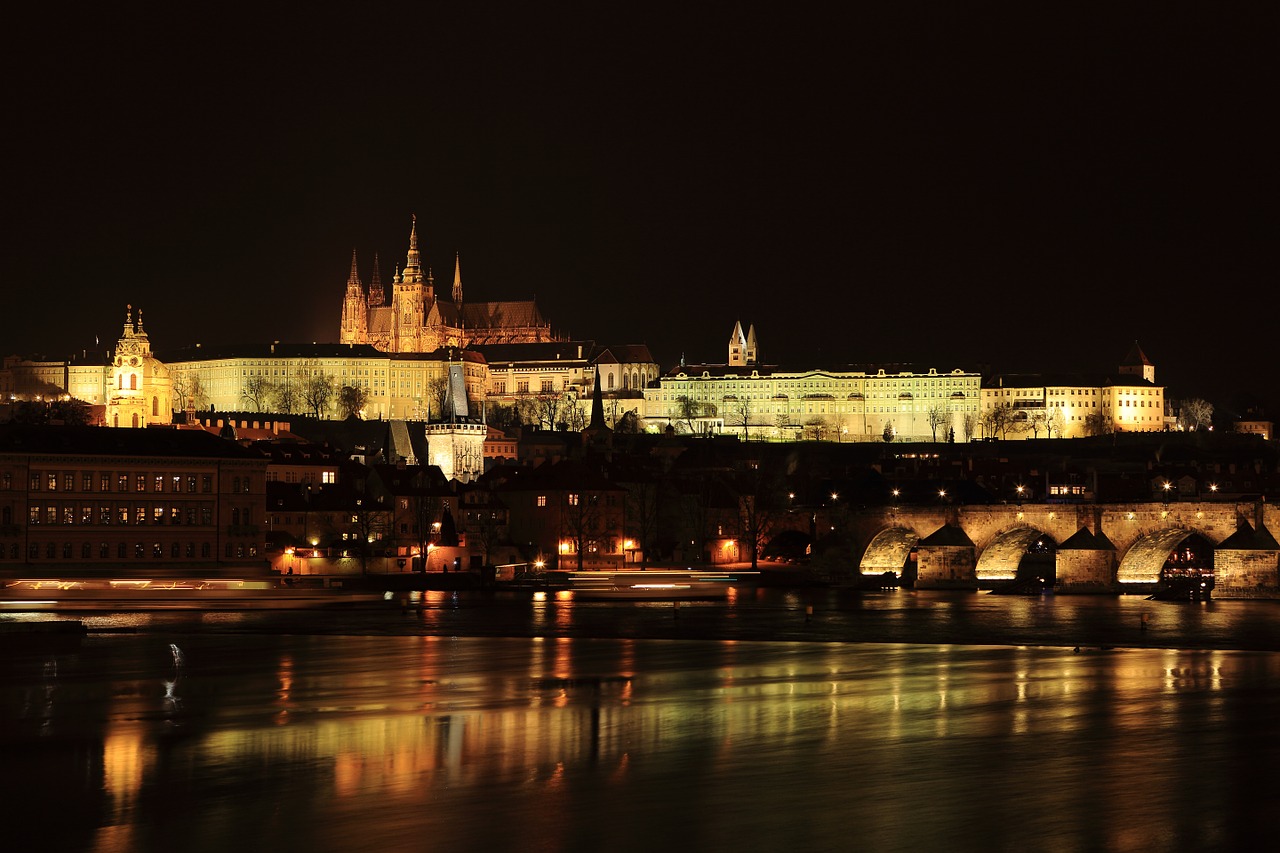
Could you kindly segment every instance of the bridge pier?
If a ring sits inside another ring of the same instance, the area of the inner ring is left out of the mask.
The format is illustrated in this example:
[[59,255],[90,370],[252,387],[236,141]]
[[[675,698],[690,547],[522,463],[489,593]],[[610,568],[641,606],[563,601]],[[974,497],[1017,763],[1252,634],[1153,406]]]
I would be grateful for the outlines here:
[[952,524],[945,524],[931,535],[920,540],[917,545],[917,574],[915,589],[957,589],[974,590],[978,589],[977,570],[977,548],[959,526]]
[[1280,599],[1280,546],[1265,527],[1256,530],[1246,523],[1241,525],[1239,530],[1216,547],[1214,553],[1214,597],[1234,599]]
[[1119,562],[1115,547],[1104,535],[1096,534],[1086,527],[1081,527],[1077,532],[1060,545],[1055,555],[1056,591],[1067,593],[1112,593],[1116,591],[1116,579]]

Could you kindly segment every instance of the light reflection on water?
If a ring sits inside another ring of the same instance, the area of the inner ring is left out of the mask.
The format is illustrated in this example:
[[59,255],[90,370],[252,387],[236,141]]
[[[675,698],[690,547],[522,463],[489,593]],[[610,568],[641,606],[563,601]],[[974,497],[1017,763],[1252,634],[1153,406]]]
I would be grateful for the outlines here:
[[[334,636],[155,632],[87,637],[77,652],[11,655],[0,670],[7,809],[34,817],[49,850],[159,850],[651,850],[662,847],[711,850],[1242,850],[1279,792],[1280,740],[1272,724],[1280,707],[1280,654],[1215,650],[1038,648],[994,646],[411,636]],[[181,648],[179,678],[170,643]]]

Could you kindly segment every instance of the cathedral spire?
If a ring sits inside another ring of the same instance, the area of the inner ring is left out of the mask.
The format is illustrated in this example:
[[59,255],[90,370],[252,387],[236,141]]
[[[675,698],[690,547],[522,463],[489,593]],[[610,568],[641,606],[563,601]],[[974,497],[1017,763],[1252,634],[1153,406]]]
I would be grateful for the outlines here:
[[463,295],[460,271],[460,254],[455,252],[455,273],[452,288],[452,299],[455,303],[460,305],[463,300]]
[[410,243],[404,270],[404,278],[405,282],[421,281],[420,258],[416,228],[416,215],[412,215]]
[[348,297],[363,296],[363,289],[358,274],[356,249],[353,248],[352,252],[351,265],[347,286],[347,293]]
[[369,292],[369,305],[372,307],[382,306],[385,301],[385,292],[380,277],[378,254],[375,252]]

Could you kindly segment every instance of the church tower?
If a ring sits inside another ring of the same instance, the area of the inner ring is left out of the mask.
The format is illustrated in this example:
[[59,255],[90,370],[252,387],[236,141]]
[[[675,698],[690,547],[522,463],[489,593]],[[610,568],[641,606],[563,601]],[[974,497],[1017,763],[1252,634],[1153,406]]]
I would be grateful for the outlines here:
[[747,341],[743,333],[740,321],[736,321],[728,345],[728,366],[743,366],[746,362]]
[[463,294],[460,273],[460,254],[455,252],[455,273],[452,288],[452,300],[456,305],[461,306],[463,299]]
[[147,335],[143,326],[141,308],[134,321],[132,306],[129,304],[121,337],[118,341],[111,364],[111,377],[107,395],[106,422],[113,427],[140,428],[152,423],[166,423],[172,420],[172,383],[167,368],[154,358]]
[[351,267],[344,300],[339,342],[344,344],[367,343],[368,317],[369,302],[366,298],[363,286],[358,276],[356,252],[353,248]]
[[1138,376],[1154,385],[1155,379],[1155,368],[1145,355],[1136,340],[1118,368],[1118,372],[1122,375]]
[[745,350],[745,363],[749,365],[757,364],[758,360],[758,351],[756,333],[753,323],[749,328],[746,339]]
[[404,270],[394,278],[392,304],[395,335],[394,350],[398,352],[422,352],[421,339],[425,320],[426,304],[425,281],[421,268],[416,229],[416,216],[414,216],[411,227],[410,243]]

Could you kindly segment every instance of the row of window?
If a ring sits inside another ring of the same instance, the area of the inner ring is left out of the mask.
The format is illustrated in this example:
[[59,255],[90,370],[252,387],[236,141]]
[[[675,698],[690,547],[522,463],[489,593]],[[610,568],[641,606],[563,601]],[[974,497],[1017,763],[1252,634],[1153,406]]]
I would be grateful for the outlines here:
[[[568,493],[566,496],[566,503],[570,506],[580,506],[580,495],[576,493]],[[548,504],[547,495],[536,495],[536,507],[546,507]],[[608,506],[615,506],[617,496],[613,494],[605,494],[605,504]],[[587,496],[588,505],[594,505],[598,504],[600,495],[595,494],[591,494]]]
[[[75,559],[75,549],[73,543],[67,542],[58,543],[50,541],[46,543],[32,542],[27,545],[27,560],[49,559]],[[150,543],[136,542],[131,546],[124,542],[117,542],[115,550],[115,559],[128,559],[131,551],[134,558],[143,558],[149,555],[153,558],[164,558],[166,548],[159,542]],[[200,559],[209,559],[213,553],[210,542],[193,543],[171,542],[168,549],[168,558],[173,559],[195,559],[198,550]],[[85,560],[98,559],[111,559],[112,550],[108,542],[97,543],[83,542],[80,546],[79,559]],[[229,559],[257,558],[258,550],[257,544],[227,543],[224,555]],[[20,559],[20,546],[14,542],[7,551],[8,559]],[[0,560],[6,557],[6,549],[0,545]]]
[[[65,504],[61,505],[33,506],[28,508],[28,524],[34,526],[43,524],[50,525],[125,525],[162,524],[194,526],[198,524],[208,526],[213,524],[213,510],[211,506],[116,505],[112,504],[85,505],[77,506]],[[232,524],[252,524],[250,509],[232,508]],[[0,511],[0,523],[12,524],[11,507],[2,507]]]
[[[213,489],[213,475],[147,474],[138,474],[84,471],[50,472],[31,471],[29,475],[29,491],[76,491],[77,481],[81,492],[105,492],[114,491],[197,493],[197,484],[201,493],[211,493]],[[249,491],[250,478],[234,477],[232,492],[240,493]],[[0,489],[9,490],[13,489],[13,474],[7,471],[0,474]]]
[[[301,472],[285,470],[282,482],[291,483],[311,483],[319,481],[324,484],[331,484],[336,483],[337,472],[333,470],[325,470],[321,471],[318,478],[315,472]],[[280,481],[279,471],[269,471],[266,479],[270,482]]]

